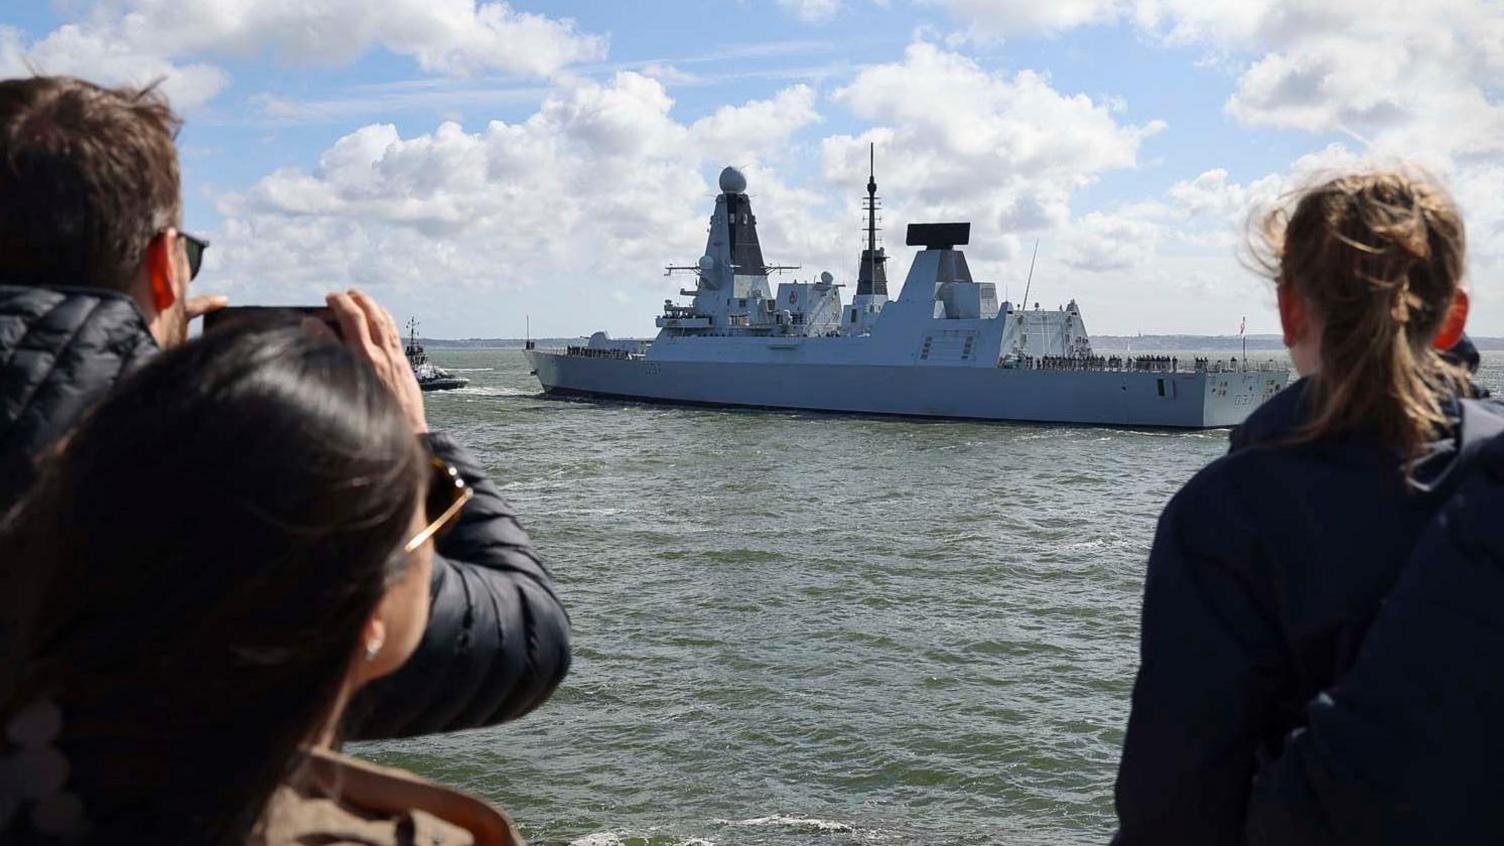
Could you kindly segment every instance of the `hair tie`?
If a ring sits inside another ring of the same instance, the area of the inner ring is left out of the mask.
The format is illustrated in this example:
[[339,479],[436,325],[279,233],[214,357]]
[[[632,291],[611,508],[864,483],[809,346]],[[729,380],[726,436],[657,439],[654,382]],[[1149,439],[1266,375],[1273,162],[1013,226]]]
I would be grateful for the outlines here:
[[26,805],[30,805],[30,823],[35,832],[65,841],[81,840],[88,832],[89,827],[82,802],[76,795],[63,789],[67,784],[70,768],[68,761],[55,744],[63,725],[62,712],[50,698],[39,698],[18,711],[5,726],[8,750],[0,757],[0,832],[9,829]]

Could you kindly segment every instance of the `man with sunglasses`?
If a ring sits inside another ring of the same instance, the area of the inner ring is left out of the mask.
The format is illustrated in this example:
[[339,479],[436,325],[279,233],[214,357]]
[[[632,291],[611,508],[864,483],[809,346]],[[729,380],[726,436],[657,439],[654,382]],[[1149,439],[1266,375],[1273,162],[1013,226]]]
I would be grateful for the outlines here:
[[201,264],[205,242],[182,231],[179,172],[174,138],[180,123],[162,98],[150,91],[110,91],[75,79],[38,77],[0,81],[0,368],[0,513],[5,510],[32,484],[35,458],[67,432],[103,389],[153,351],[186,341],[189,320],[224,303],[221,297],[188,297],[189,282]]
[[[0,80],[0,516],[10,509],[36,479],[36,460],[67,434],[84,412],[119,379],[159,350],[186,342],[190,320],[224,305],[224,297],[190,296],[189,287],[202,265],[207,242],[183,231],[179,169],[174,137],[181,122],[155,90],[107,89],[71,77]],[[370,363],[392,390],[437,462],[428,535],[436,538],[430,619],[418,649],[400,671],[367,688],[351,710],[354,738],[396,737],[477,727],[520,717],[546,701],[570,667],[569,621],[548,574],[510,507],[470,453],[446,434],[428,432],[421,392],[403,353],[401,337],[390,314],[358,290],[327,298],[344,342]]]

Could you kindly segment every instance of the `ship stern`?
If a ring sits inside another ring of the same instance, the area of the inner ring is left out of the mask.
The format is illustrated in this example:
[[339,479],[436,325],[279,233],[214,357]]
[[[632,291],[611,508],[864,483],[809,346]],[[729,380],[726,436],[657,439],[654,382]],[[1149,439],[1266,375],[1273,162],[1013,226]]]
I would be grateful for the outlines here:
[[1203,390],[1203,427],[1208,428],[1224,428],[1239,425],[1257,408],[1289,384],[1289,371],[1283,368],[1267,370],[1234,370],[1206,372]]

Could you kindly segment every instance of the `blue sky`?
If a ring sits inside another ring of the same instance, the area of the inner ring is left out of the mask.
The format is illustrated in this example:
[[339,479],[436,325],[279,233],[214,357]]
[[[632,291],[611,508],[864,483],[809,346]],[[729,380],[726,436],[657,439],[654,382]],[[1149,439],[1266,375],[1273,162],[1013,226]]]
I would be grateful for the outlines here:
[[[1470,220],[1476,332],[1504,335],[1504,304],[1488,283],[1504,266],[1504,8],[1491,0],[1437,0],[1422,21],[1405,3],[1178,0],[885,0],[786,0],[522,3],[433,0],[258,2],[254,0],[23,0],[0,11],[0,73],[66,72],[117,84],[159,78],[188,122],[181,136],[187,225],[214,240],[201,285],[243,303],[316,301],[324,290],[360,283],[433,336],[518,336],[528,316],[536,333],[648,335],[659,304],[680,287],[660,269],[698,256],[720,166],[731,162],[746,169],[769,260],[848,278],[855,272],[864,147],[875,140],[888,227],[943,217],[973,220],[972,266],[1001,287],[1022,282],[1034,240],[1041,244],[1035,286],[1050,303],[1076,297],[1093,332],[1233,332],[1245,313],[1251,331],[1275,328],[1270,289],[1238,260],[1249,214],[1317,174],[1368,162],[1419,162],[1453,187]],[[908,253],[892,238],[893,276],[907,271]]]

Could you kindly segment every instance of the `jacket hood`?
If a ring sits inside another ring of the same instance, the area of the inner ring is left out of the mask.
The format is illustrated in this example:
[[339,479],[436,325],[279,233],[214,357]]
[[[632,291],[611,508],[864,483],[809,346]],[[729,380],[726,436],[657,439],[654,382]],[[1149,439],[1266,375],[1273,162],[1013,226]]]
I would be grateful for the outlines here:
[[[1450,395],[1441,404],[1450,422],[1436,431],[1408,476],[1411,485],[1422,490],[1432,490],[1445,479],[1462,445],[1477,437],[1482,438],[1496,434],[1504,408],[1496,401],[1487,399],[1487,392],[1472,392],[1465,396]],[[1230,454],[1256,446],[1276,445],[1294,435],[1310,416],[1309,398],[1312,388],[1311,378],[1305,377],[1295,382],[1266,402],[1230,433]],[[1342,438],[1346,442],[1368,441],[1361,433]],[[1464,400],[1473,407],[1466,410]]]

